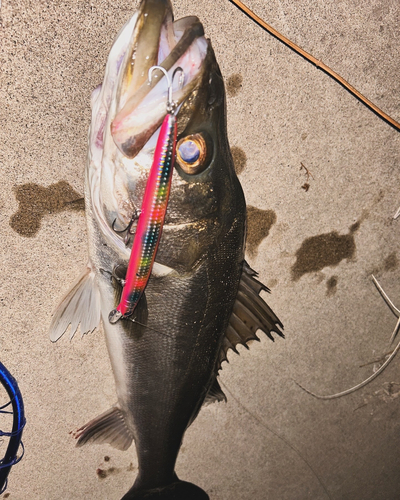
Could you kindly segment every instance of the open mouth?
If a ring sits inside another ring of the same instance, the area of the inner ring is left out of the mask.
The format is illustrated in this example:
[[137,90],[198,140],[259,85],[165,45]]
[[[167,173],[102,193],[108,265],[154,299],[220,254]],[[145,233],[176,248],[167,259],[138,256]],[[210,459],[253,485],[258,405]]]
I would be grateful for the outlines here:
[[207,53],[208,43],[204,37],[204,30],[198,18],[193,16],[174,21],[170,0],[143,0],[140,5],[135,25],[133,29],[126,25],[126,49],[119,70],[115,116],[111,124],[111,131],[114,142],[121,152],[128,158],[134,158],[160,125],[167,112],[166,107],[168,92],[167,80],[161,71],[155,70],[151,83],[148,79],[148,71],[152,66],[159,65],[167,71],[171,79],[175,69],[180,66],[183,70],[184,79],[182,88],[173,88],[173,98],[178,106],[190,95],[202,76],[202,64]]

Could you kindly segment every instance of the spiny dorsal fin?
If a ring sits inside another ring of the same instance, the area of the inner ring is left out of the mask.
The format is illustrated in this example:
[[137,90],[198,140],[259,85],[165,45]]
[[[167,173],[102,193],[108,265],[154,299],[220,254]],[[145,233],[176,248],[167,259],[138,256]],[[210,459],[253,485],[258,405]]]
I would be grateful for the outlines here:
[[49,334],[51,341],[56,342],[65,332],[71,323],[70,340],[73,337],[80,323],[81,335],[91,332],[97,327],[100,322],[101,313],[100,306],[100,294],[96,282],[95,272],[89,262],[84,272],[79,278],[61,301],[54,313],[49,330]]
[[234,305],[232,314],[221,347],[219,359],[219,369],[223,361],[228,361],[227,356],[228,349],[231,349],[238,354],[236,347],[239,343],[248,349],[247,343],[251,340],[259,340],[256,334],[258,329],[262,330],[271,340],[275,340],[270,332],[274,332],[283,337],[283,325],[273,311],[259,295],[261,290],[269,292],[268,288],[256,279],[257,273],[248,266],[247,262],[244,262],[237,297]]
[[103,443],[107,443],[117,449],[124,451],[128,449],[132,442],[133,438],[125,422],[124,415],[120,408],[116,407],[112,407],[112,408],[95,418],[73,433],[73,437],[78,440],[76,446],[80,447],[87,443],[95,443],[99,444]]

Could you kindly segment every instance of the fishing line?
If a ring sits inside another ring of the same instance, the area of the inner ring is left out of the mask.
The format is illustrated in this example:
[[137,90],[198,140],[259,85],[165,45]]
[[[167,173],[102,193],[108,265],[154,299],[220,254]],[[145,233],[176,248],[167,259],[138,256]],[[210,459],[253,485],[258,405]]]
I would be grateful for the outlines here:
[[172,336],[157,330],[147,325],[140,322],[133,318],[127,317],[123,319],[127,319],[134,323],[135,323],[141,326],[149,329],[163,336],[170,338],[175,338]]
[[[387,360],[380,366],[380,368],[369,377],[360,383],[348,389],[341,392],[329,395],[319,395],[307,389],[295,380],[294,383],[307,393],[318,399],[329,400],[336,399],[354,392],[368,384],[382,373],[394,358],[400,349],[400,340],[395,348],[391,353]],[[398,332],[400,327],[400,310],[396,308],[383,289],[373,274],[372,279],[378,290],[389,307],[398,318],[398,320],[391,336],[390,343],[392,343]]]
[[394,358],[400,349],[400,341],[394,350],[387,360],[383,364],[378,370],[369,377],[362,382],[344,391],[330,395],[319,395],[307,389],[300,384],[296,380],[292,379],[294,383],[307,393],[318,399],[329,400],[336,399],[354,392],[368,384],[384,371],[386,368]]
[[242,403],[238,400],[222,381],[219,381],[220,385],[225,389],[236,403],[247,413],[259,424],[265,428],[271,433],[285,444],[293,451],[297,454],[300,459],[304,462],[315,477],[329,499],[329,500],[333,500],[329,493],[326,487],[312,466],[307,459],[303,456],[299,450],[282,436],[272,429],[265,424],[264,421],[254,414]]
[[381,118],[398,131],[400,131],[400,124],[384,112],[351,85],[342,77],[321,61],[317,59],[280,33],[258,16],[255,13],[239,0],[228,0],[232,3],[252,20],[295,52],[310,62],[315,66],[330,76],[339,83],[352,94]]
[[[138,325],[153,331],[161,335],[169,338],[173,338],[174,337],[165,333],[155,329],[145,324],[138,321],[134,318],[128,316],[123,319],[129,320],[134,323],[138,324]],[[102,268],[99,269],[100,273],[104,275],[109,275],[111,279],[115,279],[118,283],[122,280],[117,276],[115,275],[115,271],[119,266],[115,266],[117,267],[114,269],[114,273],[109,271]]]

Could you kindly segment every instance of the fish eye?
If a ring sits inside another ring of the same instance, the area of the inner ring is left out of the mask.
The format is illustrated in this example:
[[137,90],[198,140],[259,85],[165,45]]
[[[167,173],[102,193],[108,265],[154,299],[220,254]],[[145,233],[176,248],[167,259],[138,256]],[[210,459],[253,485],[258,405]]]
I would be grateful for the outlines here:
[[189,135],[181,139],[178,143],[176,148],[177,156],[177,161],[179,165],[185,173],[193,175],[199,173],[206,168],[207,164],[205,162],[207,149],[205,141],[201,134],[192,134],[194,135]]

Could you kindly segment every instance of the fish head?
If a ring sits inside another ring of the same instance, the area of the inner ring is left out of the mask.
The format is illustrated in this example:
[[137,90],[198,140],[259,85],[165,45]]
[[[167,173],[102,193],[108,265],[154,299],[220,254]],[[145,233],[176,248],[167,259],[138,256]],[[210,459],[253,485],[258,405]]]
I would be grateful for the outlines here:
[[[153,78],[149,80],[149,69],[156,65],[164,66],[170,77],[176,110],[178,130],[175,167],[165,222],[156,260],[176,268],[186,269],[201,260],[207,246],[226,233],[239,216],[244,233],[245,207],[243,193],[235,173],[226,132],[226,105],[223,79],[210,41],[204,37],[204,29],[198,18],[193,16],[174,21],[170,0],[143,0],[137,12],[120,31],[110,53],[103,85],[92,94],[92,123],[89,135],[89,157],[87,177],[94,212],[104,236],[118,247],[122,258],[129,259],[129,248],[125,248],[123,240],[112,228],[113,222],[119,227],[126,227],[135,212],[140,209],[161,123],[167,114],[168,86],[167,78],[158,70],[153,71]],[[182,68],[183,82],[181,86],[173,75],[176,68]]]

